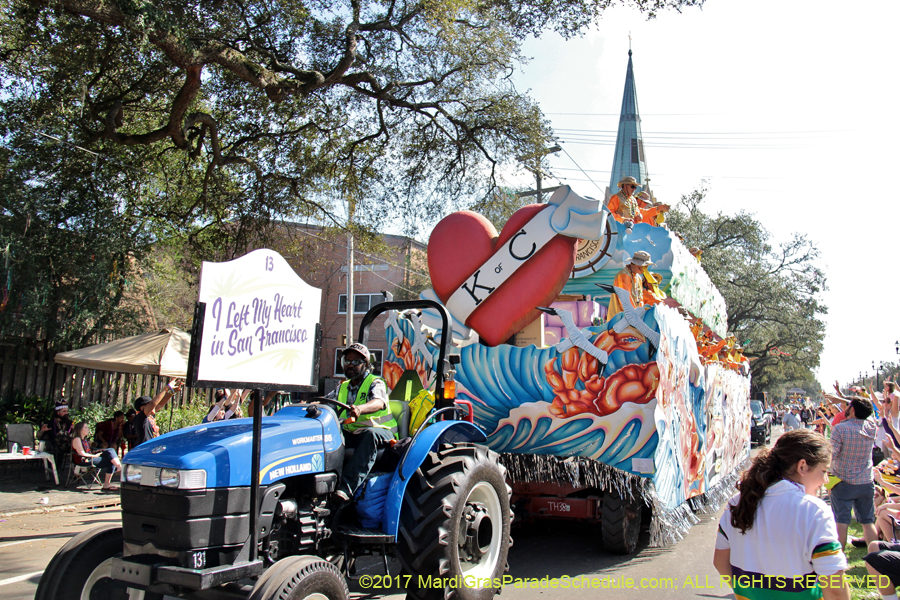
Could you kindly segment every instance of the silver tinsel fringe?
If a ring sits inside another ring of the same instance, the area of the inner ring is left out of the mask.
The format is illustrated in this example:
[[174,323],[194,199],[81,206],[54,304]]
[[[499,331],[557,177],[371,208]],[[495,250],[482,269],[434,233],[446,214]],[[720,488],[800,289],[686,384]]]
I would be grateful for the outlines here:
[[646,501],[646,486],[651,482],[644,478],[609,466],[589,458],[577,457],[561,458],[550,455],[502,453],[499,460],[507,469],[508,475],[513,483],[550,483],[595,488],[614,491],[624,498],[631,500],[640,497]]
[[581,457],[559,458],[551,455],[519,454],[504,453],[500,455],[500,461],[507,469],[508,475],[513,483],[550,483],[583,487],[591,487],[616,493],[621,497],[632,500],[638,497],[646,504],[652,507],[653,516],[650,527],[650,547],[662,547],[672,545],[683,539],[691,527],[700,521],[695,514],[712,514],[736,493],[736,484],[740,476],[740,468],[725,476],[714,486],[702,495],[691,498],[673,509],[667,509],[660,501],[651,480],[609,466],[594,460]]

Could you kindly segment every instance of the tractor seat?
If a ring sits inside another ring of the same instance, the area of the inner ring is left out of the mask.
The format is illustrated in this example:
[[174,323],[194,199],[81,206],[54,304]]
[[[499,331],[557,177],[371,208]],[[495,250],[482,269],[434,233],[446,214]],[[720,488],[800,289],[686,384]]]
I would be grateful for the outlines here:
[[[392,414],[398,425],[398,439],[401,440],[409,437],[410,408],[407,402],[399,400],[389,400],[389,406]],[[353,454],[355,449],[349,447],[345,449],[344,458],[346,462]],[[376,463],[381,459],[385,449],[383,448],[378,450],[378,454]]]

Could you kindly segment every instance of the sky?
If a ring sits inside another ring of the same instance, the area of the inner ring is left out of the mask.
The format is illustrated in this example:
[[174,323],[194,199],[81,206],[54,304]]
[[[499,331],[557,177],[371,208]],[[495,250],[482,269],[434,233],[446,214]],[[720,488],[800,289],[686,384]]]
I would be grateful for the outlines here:
[[[875,375],[871,364],[899,360],[895,348],[900,328],[891,308],[900,296],[896,265],[900,211],[893,177],[900,155],[895,147],[899,135],[896,25],[900,20],[900,3],[894,1],[706,0],[704,8],[662,13],[650,22],[634,8],[615,7],[582,37],[568,41],[551,34],[527,43],[523,52],[532,59],[514,76],[515,85],[538,101],[565,150],[549,157],[548,164],[558,180],[545,181],[544,187],[565,183],[583,195],[601,197],[609,179],[628,56],[630,32],[636,85],[649,176],[658,199],[672,204],[708,180],[707,211],[731,214],[744,210],[755,214],[777,242],[788,241],[795,231],[806,235],[817,245],[829,288],[821,297],[828,309],[826,337],[817,376],[825,387],[838,378],[844,386],[861,373]],[[533,186],[533,175],[525,171],[509,174],[510,183]]]

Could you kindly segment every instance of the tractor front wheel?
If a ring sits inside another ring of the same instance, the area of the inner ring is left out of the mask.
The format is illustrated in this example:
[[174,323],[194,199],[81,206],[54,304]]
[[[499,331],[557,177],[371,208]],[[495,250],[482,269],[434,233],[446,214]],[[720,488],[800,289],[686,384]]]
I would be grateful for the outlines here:
[[41,577],[35,596],[35,600],[114,600],[127,599],[130,595],[126,584],[112,579],[112,570],[111,565],[114,558],[122,556],[123,546],[123,532],[121,526],[113,525],[105,525],[82,532],[67,542],[53,557]]
[[430,453],[410,479],[401,508],[397,551],[407,582],[407,591],[410,597],[420,600],[443,598],[459,600],[488,600],[499,592],[499,582],[507,568],[507,556],[510,543],[511,514],[509,500],[511,490],[505,483],[505,469],[500,465],[496,454],[482,446],[462,444],[444,446]]
[[281,560],[270,567],[259,579],[248,597],[248,600],[347,600],[349,596],[348,588],[345,580],[335,565],[315,556],[292,556]]

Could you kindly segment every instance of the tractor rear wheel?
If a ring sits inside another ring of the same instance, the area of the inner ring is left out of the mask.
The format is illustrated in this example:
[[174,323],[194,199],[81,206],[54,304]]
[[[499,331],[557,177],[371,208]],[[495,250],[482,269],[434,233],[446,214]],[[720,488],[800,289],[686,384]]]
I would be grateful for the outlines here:
[[614,492],[606,492],[603,497],[601,518],[602,528],[602,539],[604,547],[607,551],[616,554],[630,554],[634,552],[637,546],[641,526],[642,502],[638,497],[632,500],[626,500]]
[[499,464],[497,454],[482,446],[468,444],[446,445],[430,453],[410,479],[401,506],[397,551],[404,575],[409,575],[407,586],[408,597],[423,600],[442,598],[461,600],[488,600],[500,591],[500,581],[507,568],[507,557],[510,541],[511,514],[509,500],[511,489],[506,485],[504,468]]

